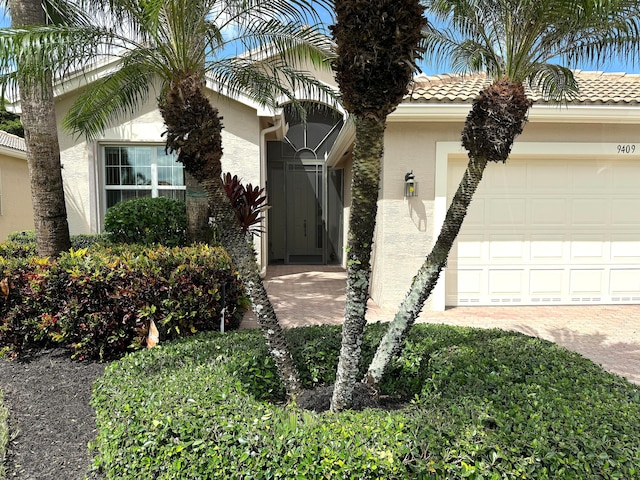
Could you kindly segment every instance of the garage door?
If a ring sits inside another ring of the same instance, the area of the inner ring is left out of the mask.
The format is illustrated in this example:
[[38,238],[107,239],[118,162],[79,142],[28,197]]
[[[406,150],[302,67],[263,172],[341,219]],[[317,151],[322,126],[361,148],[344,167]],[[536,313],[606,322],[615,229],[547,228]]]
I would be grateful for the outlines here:
[[[640,162],[630,160],[566,159],[531,158],[511,160],[505,164],[490,164],[473,201],[449,260],[446,276],[446,305],[506,305],[639,303],[640,299]],[[466,166],[466,161],[450,159],[447,191],[451,199]]]

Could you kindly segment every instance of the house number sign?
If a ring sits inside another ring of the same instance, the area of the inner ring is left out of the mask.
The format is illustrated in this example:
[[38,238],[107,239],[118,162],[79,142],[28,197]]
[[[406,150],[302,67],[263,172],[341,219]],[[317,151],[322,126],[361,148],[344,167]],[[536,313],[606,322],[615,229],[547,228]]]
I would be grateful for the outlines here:
[[636,145],[634,144],[618,144],[617,147],[617,153],[620,154],[632,154],[636,152]]

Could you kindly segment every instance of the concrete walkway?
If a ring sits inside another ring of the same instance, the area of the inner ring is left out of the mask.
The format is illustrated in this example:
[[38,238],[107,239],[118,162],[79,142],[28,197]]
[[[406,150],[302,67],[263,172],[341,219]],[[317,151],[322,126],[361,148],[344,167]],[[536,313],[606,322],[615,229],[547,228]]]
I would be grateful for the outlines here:
[[[418,321],[464,326],[483,327],[493,327],[517,331],[549,340],[579,353],[604,367],[608,371],[622,375],[636,383],[640,383],[640,304],[611,306],[465,307],[455,307],[442,312],[424,312]],[[346,275],[342,268],[334,266],[287,266],[269,266],[264,282],[281,324],[286,327],[326,324],[341,324],[343,318],[345,281]],[[392,320],[394,311],[385,311],[370,301],[366,320],[371,322]],[[250,314],[244,318],[242,328],[249,328],[257,326],[254,315]]]

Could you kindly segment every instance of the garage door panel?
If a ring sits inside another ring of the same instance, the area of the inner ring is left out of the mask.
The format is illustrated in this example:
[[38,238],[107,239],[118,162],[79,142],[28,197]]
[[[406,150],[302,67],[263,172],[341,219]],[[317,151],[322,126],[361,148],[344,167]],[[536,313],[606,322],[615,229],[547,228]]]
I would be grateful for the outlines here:
[[508,162],[504,164],[500,163],[491,163],[486,167],[489,174],[484,177],[481,186],[495,194],[510,192],[517,190],[525,190],[527,187],[527,167],[525,163],[515,164]]
[[570,212],[571,224],[575,226],[596,225],[604,226],[608,224],[609,210],[609,203],[606,199],[598,198],[575,198],[570,200]]
[[638,190],[638,179],[640,179],[640,165],[633,162],[617,162],[612,164],[611,171],[613,190],[618,193],[626,193],[637,194]]
[[488,272],[488,295],[492,298],[506,296],[521,296],[524,286],[524,272],[521,270],[507,270],[493,269]]
[[551,260],[556,261],[561,261],[565,256],[565,251],[564,236],[556,234],[543,234],[537,235],[533,234],[530,239],[530,257],[532,261],[539,263],[546,263]]
[[563,294],[565,282],[565,271],[561,269],[554,269],[549,268],[545,269],[532,269],[529,273],[529,292],[532,297],[545,296],[559,296]]
[[568,168],[566,164],[544,160],[538,160],[527,163],[527,189],[532,192],[541,191],[547,192],[552,191],[564,191],[569,183]]
[[614,234],[610,243],[610,261],[618,263],[623,263],[640,262],[640,236],[640,231],[636,235],[624,234]]
[[457,257],[462,260],[463,259],[468,261],[471,260],[482,261],[484,256],[483,253],[483,245],[484,235],[480,234],[475,235],[469,235],[459,236],[457,242]]
[[570,186],[573,191],[577,192],[602,193],[608,192],[611,187],[612,177],[612,173],[609,164],[601,162],[594,162],[587,164],[573,163],[570,174]]
[[489,224],[498,226],[503,225],[507,225],[515,227],[524,227],[526,224],[526,200],[521,198],[491,198],[484,201],[485,211],[483,225]]
[[570,273],[570,284],[569,288],[571,296],[584,295],[594,295],[599,296],[603,291],[605,275],[604,274],[604,269],[573,269]]
[[485,224],[485,205],[486,201],[481,198],[474,198],[468,208],[467,214],[465,218],[464,223],[470,226],[480,226]]
[[530,213],[529,224],[534,227],[555,226],[564,226],[567,221],[567,199],[563,198],[530,198]]
[[606,262],[607,255],[606,248],[607,246],[604,234],[598,235],[574,235],[572,240],[570,243],[570,257],[573,262],[587,261],[593,263],[601,263]]
[[479,298],[482,294],[483,276],[483,269],[469,270],[463,270],[459,269],[457,273],[457,286],[456,293],[462,297],[468,297],[470,296]]
[[502,261],[506,260],[521,263],[528,255],[526,249],[525,234],[520,235],[512,234],[510,235],[493,235],[488,243],[489,257],[490,262],[495,260]]
[[640,225],[640,201],[636,198],[615,198],[612,200],[611,215],[613,224],[618,225]]
[[612,296],[625,295],[640,297],[640,269],[634,268],[630,268],[628,269],[612,269],[610,272],[610,293]]

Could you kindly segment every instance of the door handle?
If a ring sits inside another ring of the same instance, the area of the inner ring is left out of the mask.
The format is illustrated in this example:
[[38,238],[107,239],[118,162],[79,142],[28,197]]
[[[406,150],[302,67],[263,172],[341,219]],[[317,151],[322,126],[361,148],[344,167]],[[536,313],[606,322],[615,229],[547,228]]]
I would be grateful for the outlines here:
[[304,229],[304,236],[307,237],[307,223],[306,218],[303,223]]

